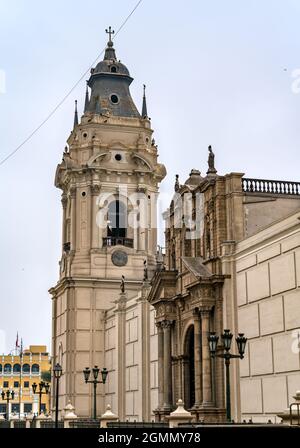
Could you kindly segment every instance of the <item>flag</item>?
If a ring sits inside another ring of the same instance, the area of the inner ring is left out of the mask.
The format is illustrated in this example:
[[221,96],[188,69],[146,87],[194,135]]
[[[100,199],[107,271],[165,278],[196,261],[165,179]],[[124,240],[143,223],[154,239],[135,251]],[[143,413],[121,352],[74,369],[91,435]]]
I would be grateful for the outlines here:
[[18,333],[17,331],[16,344],[16,348],[20,347],[19,346],[19,340]]

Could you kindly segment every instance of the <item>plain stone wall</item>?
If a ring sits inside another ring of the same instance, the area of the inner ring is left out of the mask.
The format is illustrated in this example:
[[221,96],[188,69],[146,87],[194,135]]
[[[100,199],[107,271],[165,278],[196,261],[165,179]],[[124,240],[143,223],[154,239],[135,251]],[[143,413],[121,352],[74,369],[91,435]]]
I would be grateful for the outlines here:
[[[125,335],[123,343],[123,347],[118,346],[116,308],[111,309],[107,314],[105,325],[105,364],[109,372],[105,389],[105,406],[111,405],[112,411],[120,415],[119,408],[120,398],[124,403],[124,419],[131,421],[135,420],[140,421],[144,418],[142,404],[142,395],[144,398],[145,393],[149,394],[149,412],[148,420],[154,420],[153,410],[158,406],[158,392],[157,365],[158,361],[157,346],[157,332],[155,322],[155,310],[147,301],[146,306],[149,310],[148,314],[149,324],[149,331],[141,325],[141,315],[139,295],[127,301],[126,305],[124,318],[125,322]],[[148,368],[142,365],[142,343],[148,332],[149,339],[147,350],[149,350],[149,361]],[[125,377],[125,385],[124,390],[118,390],[118,363],[120,359],[120,352],[124,349],[124,362],[123,367],[119,364],[120,373]],[[149,389],[144,385],[149,384]],[[119,402],[116,396],[119,395]]]
[[278,421],[277,413],[286,409],[293,400],[292,396],[300,386],[300,366],[297,333],[300,339],[300,213],[298,212],[244,240],[236,246],[236,278],[238,309],[238,327],[240,332],[244,332],[248,340],[246,352],[244,360],[240,361],[240,379],[242,420],[252,418],[253,422],[259,422],[269,420]]

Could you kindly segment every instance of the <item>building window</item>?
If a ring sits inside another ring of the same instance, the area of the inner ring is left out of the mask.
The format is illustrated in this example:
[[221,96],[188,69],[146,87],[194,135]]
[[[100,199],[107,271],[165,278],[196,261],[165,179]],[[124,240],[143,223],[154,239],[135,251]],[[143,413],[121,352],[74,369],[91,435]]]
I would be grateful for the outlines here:
[[6,416],[6,410],[7,412],[6,405],[7,404],[0,404],[0,414],[5,414]]
[[42,410],[45,414],[46,412],[46,404],[45,403],[41,403],[41,412]]
[[14,364],[13,369],[13,373],[20,373],[21,369],[21,368],[20,364]]
[[18,403],[12,403],[12,404],[11,408],[12,412],[17,413],[19,413],[20,409],[20,404]]
[[28,373],[29,375],[30,371],[30,365],[28,364],[24,364],[23,367],[23,373]]
[[29,388],[29,381],[24,381],[24,388]]
[[116,73],[117,71],[117,67],[115,66],[111,66],[111,71],[112,73]]
[[40,369],[38,364],[33,364],[32,367],[31,372],[32,370],[32,374],[39,374]]
[[32,403],[24,403],[24,411],[25,413],[29,413],[32,412]]
[[24,403],[24,413],[31,413],[32,411],[32,403]]
[[9,364],[5,364],[4,367],[4,374],[10,374],[12,369],[11,365]]
[[118,104],[119,100],[118,96],[114,94],[113,93],[110,97],[111,102],[114,104]]
[[4,381],[3,384],[3,388],[8,388],[9,386],[9,382],[8,381]]
[[18,388],[19,386],[19,382],[18,381],[14,381],[14,385],[13,386],[14,388]]
[[2,373],[2,364],[0,364],[0,373]]

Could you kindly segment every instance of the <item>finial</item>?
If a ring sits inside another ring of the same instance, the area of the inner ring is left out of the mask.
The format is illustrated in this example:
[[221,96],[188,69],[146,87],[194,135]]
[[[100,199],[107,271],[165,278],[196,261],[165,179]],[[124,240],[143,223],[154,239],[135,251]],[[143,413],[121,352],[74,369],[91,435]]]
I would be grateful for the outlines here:
[[147,118],[148,116],[147,111],[146,96],[145,94],[146,86],[147,85],[143,84],[143,95],[142,112],[142,116],[143,118]]
[[179,180],[179,176],[177,173],[175,176],[175,180],[174,191],[177,192],[178,192],[180,188]]
[[215,169],[215,164],[214,160],[215,158],[215,154],[213,153],[211,145],[209,145],[208,148],[209,153],[208,160],[208,169],[207,174],[216,174],[217,172],[216,167]]
[[122,275],[121,279],[120,290],[121,288],[121,293],[124,293],[125,291],[125,279],[124,275]]
[[77,100],[75,100],[75,108],[74,119],[74,123],[73,130],[78,124],[78,117],[77,104]]
[[85,114],[88,110],[89,104],[89,96],[88,85],[88,81],[86,81],[86,88],[85,99],[84,112]]
[[109,37],[108,46],[113,46],[112,38],[110,37],[116,32],[110,28],[112,27],[110,25],[107,31],[107,29],[105,30],[108,35],[109,33]]

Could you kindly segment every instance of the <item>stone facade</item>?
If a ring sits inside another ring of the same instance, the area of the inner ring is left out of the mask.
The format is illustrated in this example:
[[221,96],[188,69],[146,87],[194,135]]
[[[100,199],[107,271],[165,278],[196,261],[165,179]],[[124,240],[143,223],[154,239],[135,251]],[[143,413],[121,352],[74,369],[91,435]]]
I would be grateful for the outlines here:
[[243,418],[250,418],[254,421],[266,421],[270,419],[276,422],[276,415],[288,406],[293,401],[293,397],[300,384],[299,344],[300,340],[300,211],[267,227],[259,232],[237,244],[235,253],[238,314],[238,327],[244,331],[248,338],[248,346],[246,352],[245,360],[240,362],[241,413]]
[[[212,359],[209,352],[207,338],[210,332],[215,332],[220,336],[227,327],[236,337],[239,331],[250,339],[249,346],[255,354],[252,366],[255,375],[272,374],[274,345],[270,337],[251,341],[261,335],[273,332],[276,325],[284,325],[277,322],[283,306],[281,297],[275,296],[296,287],[294,254],[287,252],[271,263],[262,261],[275,256],[278,245],[255,254],[254,235],[269,231],[271,235],[275,231],[271,224],[276,218],[281,219],[300,208],[300,193],[299,184],[286,182],[257,180],[244,178],[242,174],[236,172],[221,177],[210,166],[206,176],[202,177],[198,170],[192,170],[189,179],[181,186],[177,176],[175,184],[175,195],[165,215],[166,225],[166,250],[164,270],[155,274],[149,299],[156,311],[156,323],[158,327],[158,357],[159,405],[155,412],[158,419],[164,419],[179,398],[183,399],[196,420],[217,421],[224,419],[224,361],[219,358]],[[247,382],[244,378],[240,390],[240,368],[250,376],[247,367],[249,363],[247,351],[246,358],[240,362],[233,360],[230,369],[232,418],[239,420],[248,413],[251,400],[259,401],[260,381],[253,377]],[[290,335],[277,336],[275,344],[279,360]],[[284,369],[290,370],[289,363],[298,371],[299,356],[291,356]],[[256,302],[267,297],[271,299],[261,304],[261,311],[267,317],[259,323],[258,306]],[[272,401],[272,379],[266,378],[267,398]],[[250,254],[237,260],[236,256],[241,246]],[[237,348],[232,345],[233,352],[237,353]],[[285,366],[285,360],[281,359],[280,363]],[[172,382],[166,380],[171,377]]]
[[[73,128],[55,177],[55,184],[62,192],[62,251],[59,281],[50,291],[52,298],[52,354],[54,363],[59,362],[64,370],[60,383],[60,404],[61,410],[71,400],[79,417],[92,415],[93,391],[83,380],[83,368],[96,366],[108,368],[107,384],[98,386],[97,402],[98,416],[103,413],[107,405],[123,420],[165,420],[181,398],[195,420],[223,421],[225,417],[224,362],[220,357],[212,359],[209,351],[208,336],[213,330],[219,335],[228,327],[234,335],[242,331],[249,340],[245,359],[240,362],[233,360],[230,369],[232,416],[236,421],[242,417],[264,418],[285,408],[289,396],[298,388],[293,386],[299,377],[299,358],[288,350],[292,331],[299,326],[298,298],[299,280],[299,235],[296,217],[286,218],[300,209],[300,183],[246,179],[242,173],[216,174],[213,149],[209,147],[208,170],[204,177],[194,168],[183,185],[176,176],[174,198],[164,216],[166,225],[164,262],[157,255],[156,200],[160,183],[166,175],[165,167],[159,163],[144,92],[142,114],[138,112],[129,91],[132,79],[127,68],[116,57],[113,42],[109,40],[103,60],[92,70],[87,89],[83,116],[79,120],[76,108]],[[224,350],[219,343],[217,354]]]
[[118,415],[121,421],[129,420],[148,421],[154,419],[153,410],[157,407],[158,399],[157,366],[157,332],[154,319],[154,310],[147,300],[150,285],[144,284],[138,296],[130,300],[127,299],[126,294],[121,294],[115,308],[107,312],[105,323],[105,364],[109,371],[105,397],[106,404],[111,404],[113,409],[118,409]]

